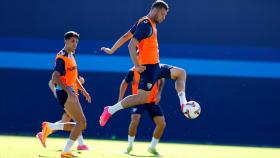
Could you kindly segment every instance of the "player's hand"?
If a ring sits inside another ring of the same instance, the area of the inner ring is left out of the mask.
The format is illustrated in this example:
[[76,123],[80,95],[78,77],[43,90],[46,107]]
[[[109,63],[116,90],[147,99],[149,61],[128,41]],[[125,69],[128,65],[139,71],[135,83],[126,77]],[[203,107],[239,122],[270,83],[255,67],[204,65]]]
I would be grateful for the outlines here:
[[135,66],[136,71],[140,73],[144,72],[146,70],[146,66],[140,65],[139,66]]
[[84,96],[89,104],[90,102],[91,104],[91,98],[90,94],[86,91],[81,91],[81,92]]
[[102,47],[101,46],[101,51],[103,51],[108,54],[113,54],[113,52],[110,48]]
[[80,76],[79,77],[78,79],[82,85],[83,83],[84,85],[85,81],[84,77]]

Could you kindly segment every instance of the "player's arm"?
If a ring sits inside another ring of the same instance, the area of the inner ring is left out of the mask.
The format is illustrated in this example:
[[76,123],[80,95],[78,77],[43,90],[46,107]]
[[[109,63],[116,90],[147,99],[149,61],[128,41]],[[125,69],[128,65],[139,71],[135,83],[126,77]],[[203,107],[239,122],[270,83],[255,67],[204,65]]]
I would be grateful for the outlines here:
[[126,75],[125,80],[124,78],[120,86],[119,92],[119,96],[118,101],[122,100],[126,91],[128,84],[132,82],[134,75],[132,68]]
[[51,79],[48,84],[48,85],[55,97],[57,97],[56,94],[55,88],[55,84],[53,83],[52,79]]
[[68,95],[73,94],[70,90],[71,89],[67,88],[67,86],[62,82],[60,78],[61,74],[59,71],[54,71],[52,75],[52,78],[53,82],[63,89]]
[[102,47],[101,50],[102,51],[106,52],[108,54],[112,54],[125,43],[133,37],[133,33],[132,35],[131,31],[128,31],[128,32],[123,35],[123,36],[119,38],[115,44],[114,44],[112,48],[110,48]]
[[158,80],[158,92],[156,96],[156,104],[158,104],[159,103],[161,99],[161,95],[163,90],[163,88],[165,84],[165,80],[166,79],[162,78]]
[[158,94],[161,95],[163,90],[163,88],[165,84],[165,80],[166,79],[162,78],[160,79],[159,80],[159,84],[158,88],[159,86],[158,90]]
[[76,84],[78,88],[85,97],[88,103],[91,103],[91,97],[84,87],[83,86],[79,79],[80,78],[76,78]]

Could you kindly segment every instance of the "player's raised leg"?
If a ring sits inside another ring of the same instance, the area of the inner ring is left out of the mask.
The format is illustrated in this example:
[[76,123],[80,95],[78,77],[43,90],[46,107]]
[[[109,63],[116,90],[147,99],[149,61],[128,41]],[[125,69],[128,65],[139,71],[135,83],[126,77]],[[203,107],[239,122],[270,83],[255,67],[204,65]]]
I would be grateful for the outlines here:
[[185,93],[186,91],[186,77],[187,79],[186,71],[184,69],[176,67],[172,67],[170,70],[171,74],[171,79],[175,80],[175,88],[178,94],[178,96],[180,101],[181,109],[185,104],[186,106],[187,101]]
[[130,95],[126,97],[121,101],[112,106],[107,106],[105,107],[103,112],[101,116],[100,117],[100,125],[103,126],[104,126],[111,116],[116,112],[122,109],[137,105],[143,104],[145,103],[147,99],[150,94],[150,91],[147,91],[140,89],[138,90],[138,94],[134,95]]

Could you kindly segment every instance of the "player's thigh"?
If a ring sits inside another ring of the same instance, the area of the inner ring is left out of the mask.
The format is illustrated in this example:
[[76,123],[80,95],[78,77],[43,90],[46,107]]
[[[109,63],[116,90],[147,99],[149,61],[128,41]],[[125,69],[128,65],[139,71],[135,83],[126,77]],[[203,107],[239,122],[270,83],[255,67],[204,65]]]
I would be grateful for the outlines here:
[[169,79],[171,78],[171,69],[172,69],[175,67],[167,64],[160,64],[160,72],[161,70],[160,74],[160,78],[164,78]]
[[170,70],[170,78],[175,80],[180,76],[185,76],[186,74],[185,70],[181,68],[177,67],[172,67]]
[[68,102],[68,100],[65,104],[65,110],[67,113],[75,122],[80,121],[86,121],[81,105],[79,101],[79,98],[78,101],[74,103],[72,102]]
[[172,67],[174,68],[170,69],[171,75],[171,79],[175,79],[174,80],[178,78],[180,76],[184,76],[185,78],[186,74],[186,73],[184,69],[176,67]]
[[144,98],[142,99],[147,99],[149,96],[151,92],[151,91],[144,90],[142,89],[138,89],[138,95],[137,93],[138,96]]

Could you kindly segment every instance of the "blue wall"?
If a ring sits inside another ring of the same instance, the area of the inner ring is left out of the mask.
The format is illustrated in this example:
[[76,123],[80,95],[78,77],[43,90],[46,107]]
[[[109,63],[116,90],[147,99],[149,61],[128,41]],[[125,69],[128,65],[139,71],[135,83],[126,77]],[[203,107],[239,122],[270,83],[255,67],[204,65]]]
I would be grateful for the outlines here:
[[[239,144],[248,145],[262,145],[279,146],[279,112],[280,108],[277,104],[279,100],[278,93],[280,86],[279,79],[234,78],[220,77],[194,76],[189,76],[187,87],[188,89],[187,97],[197,101],[202,105],[202,114],[198,119],[190,121],[183,116],[179,110],[179,103],[174,87],[174,81],[168,81],[164,89],[162,100],[161,104],[166,117],[167,125],[166,131],[162,139],[164,141],[174,141],[204,143]],[[51,71],[20,70],[1,69],[0,74],[6,74],[1,77],[2,83],[10,83],[1,85],[5,92],[0,96],[1,104],[0,109],[2,113],[0,119],[3,120],[0,129],[1,133],[11,133],[34,134],[40,130],[40,123],[43,121],[55,121],[60,118],[62,111],[48,88],[47,84],[51,74]],[[110,105],[116,102],[118,94],[118,86],[125,74],[123,73],[97,73],[84,72],[80,73],[86,78],[86,86],[93,98],[93,103],[88,105],[81,96],[81,100],[88,122],[88,128],[85,132],[86,137],[103,138],[110,138],[112,134],[124,140],[127,136],[127,130],[130,119],[129,110],[119,112],[114,116],[104,128],[99,126],[98,121],[100,115],[105,105]],[[138,139],[150,139],[154,125],[146,114],[139,128],[139,132]]]
[[[189,71],[187,86],[187,98],[198,101],[202,107],[201,117],[191,121],[186,119],[179,110],[179,101],[176,94],[173,81],[167,81],[163,94],[162,105],[167,122],[167,126],[162,141],[256,145],[280,146],[280,128],[279,105],[280,73],[279,69],[280,57],[280,29],[279,9],[280,1],[276,0],[225,0],[205,1],[189,0],[169,1],[171,9],[165,22],[158,26],[160,46],[160,53],[163,61],[172,61],[172,65],[181,65]],[[148,12],[151,0],[147,1],[139,0],[76,1],[72,0],[51,0],[45,1],[31,0],[27,1],[13,0],[3,0],[0,6],[0,62],[0,69],[2,88],[0,99],[0,118],[2,122],[0,129],[0,134],[36,134],[42,121],[55,121],[60,118],[62,111],[48,88],[47,82],[50,78],[54,54],[63,47],[63,34],[69,30],[77,30],[81,35],[79,47],[77,52],[83,56],[83,60],[77,60],[82,69],[81,73],[86,79],[86,86],[93,97],[93,103],[89,105],[81,98],[83,106],[88,122],[88,128],[85,132],[85,137],[104,138],[109,138],[114,135],[121,139],[126,139],[128,125],[130,120],[129,109],[115,114],[106,127],[102,128],[98,125],[98,120],[104,106],[115,103],[118,95],[118,86],[125,74],[126,68],[130,68],[132,62],[128,61],[121,65],[113,65],[114,61],[128,57],[127,47],[123,46],[110,60],[102,60],[102,64],[109,66],[102,69],[92,67],[97,60],[90,61],[86,59],[106,57],[99,49],[102,46],[111,46],[113,42],[130,28],[137,19]],[[148,117],[144,117],[139,128],[139,139],[150,139],[154,125]],[[38,55],[47,55],[41,57],[40,62],[36,62]],[[53,58],[49,61],[50,53],[53,53]],[[25,60],[24,56],[28,56],[29,60]]]
[[[171,8],[166,20],[163,24],[159,26],[159,42],[176,43],[207,44],[245,45],[258,46],[279,47],[280,40],[279,35],[280,21],[279,16],[280,12],[279,8],[280,2],[277,0],[213,0],[211,1],[207,0],[168,0]],[[116,40],[119,36],[127,31],[141,16],[146,15],[150,7],[152,0],[113,0],[99,1],[85,0],[81,1],[71,0],[50,0],[46,1],[30,0],[28,2],[20,0],[1,0],[0,11],[1,26],[0,35],[6,37],[32,37],[61,39],[63,33],[69,30],[74,30],[78,31],[83,39],[98,40]]]

